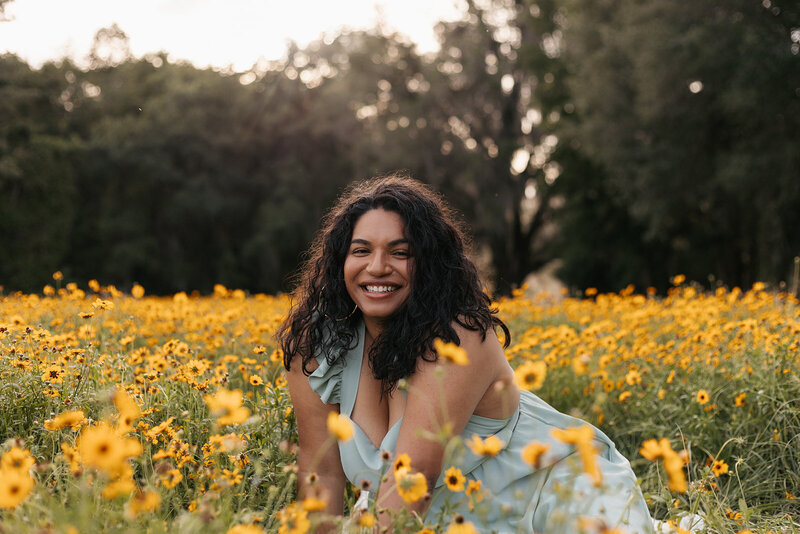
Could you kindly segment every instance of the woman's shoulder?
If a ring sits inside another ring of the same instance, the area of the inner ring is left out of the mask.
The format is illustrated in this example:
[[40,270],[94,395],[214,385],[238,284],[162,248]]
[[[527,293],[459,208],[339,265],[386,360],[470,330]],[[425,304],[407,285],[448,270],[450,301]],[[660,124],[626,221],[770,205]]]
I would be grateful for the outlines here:
[[459,340],[459,346],[465,350],[467,354],[482,358],[495,358],[499,357],[506,362],[504,352],[500,343],[498,337],[493,328],[489,328],[485,330],[478,328],[472,328],[466,320],[459,318],[461,320],[454,320],[451,325]]

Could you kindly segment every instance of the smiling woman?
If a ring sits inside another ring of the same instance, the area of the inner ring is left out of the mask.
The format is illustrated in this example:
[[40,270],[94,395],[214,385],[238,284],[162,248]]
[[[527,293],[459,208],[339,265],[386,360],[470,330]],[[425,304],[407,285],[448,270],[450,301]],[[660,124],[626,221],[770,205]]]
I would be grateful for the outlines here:
[[[558,412],[527,391],[520,392],[494,329],[501,328],[506,347],[510,341],[509,331],[493,309],[467,252],[466,238],[443,200],[427,186],[406,177],[396,175],[355,184],[339,200],[327,216],[304,265],[292,308],[279,333],[298,430],[299,497],[325,501],[327,513],[342,515],[345,481],[377,492],[372,504],[380,509],[413,511],[428,524],[442,520],[442,510],[455,511],[458,524],[481,523],[489,530],[500,532],[578,532],[569,525],[595,525],[599,529],[644,533],[653,531],[648,512],[628,463],[604,434],[579,420]],[[454,466],[451,440],[462,441],[474,453],[463,455]],[[338,448],[332,446],[331,417],[348,432],[335,432]],[[379,514],[381,526],[390,526],[392,514]],[[392,464],[394,483],[380,480]],[[450,499],[450,494],[463,490],[467,500]],[[564,501],[563,488],[572,487],[575,493]],[[486,496],[484,506],[473,506]],[[346,420],[352,420],[352,434]]]

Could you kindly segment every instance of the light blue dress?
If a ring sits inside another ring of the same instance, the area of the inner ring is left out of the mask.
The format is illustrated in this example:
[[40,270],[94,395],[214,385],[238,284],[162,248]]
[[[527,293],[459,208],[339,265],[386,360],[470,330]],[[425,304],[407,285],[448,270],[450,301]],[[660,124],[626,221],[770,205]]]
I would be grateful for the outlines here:
[[[596,428],[594,444],[598,451],[597,462],[603,476],[603,484],[596,488],[591,479],[581,471],[580,461],[573,446],[562,443],[551,436],[551,430],[586,425],[583,421],[559,412],[531,393],[522,390],[519,407],[511,417],[501,420],[472,415],[462,434],[464,441],[476,434],[482,438],[495,434],[506,446],[497,456],[479,457],[466,448],[450,464],[459,467],[467,480],[480,481],[485,498],[470,511],[465,493],[448,491],[440,475],[427,514],[426,523],[436,522],[443,510],[460,513],[481,532],[516,533],[577,533],[579,518],[590,518],[601,521],[610,529],[616,527],[632,534],[653,533],[653,526],[644,500],[628,461],[618,452],[609,438]],[[309,377],[310,386],[326,404],[340,404],[340,413],[350,416],[356,398],[364,349],[364,323],[357,331],[358,341],[354,349],[346,352],[330,365],[323,354],[317,355],[319,366]],[[373,490],[377,487],[384,464],[381,451],[394,452],[401,421],[397,421],[377,449],[356,423],[353,439],[338,444],[345,476],[358,488],[365,479]],[[536,470],[522,460],[521,451],[532,440],[550,446],[541,463],[546,466]]]

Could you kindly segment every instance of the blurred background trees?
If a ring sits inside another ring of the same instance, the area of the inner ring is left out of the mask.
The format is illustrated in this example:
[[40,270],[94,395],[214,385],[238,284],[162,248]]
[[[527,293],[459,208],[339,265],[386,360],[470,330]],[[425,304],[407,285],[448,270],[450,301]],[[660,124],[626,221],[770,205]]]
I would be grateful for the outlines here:
[[57,268],[74,281],[93,278],[125,288],[136,281],[155,293],[211,288],[215,283],[270,293],[291,288],[290,276],[332,201],[350,181],[402,169],[438,188],[462,214],[473,232],[478,259],[501,294],[553,259],[564,262],[559,274],[568,285],[615,291],[629,284],[663,289],[676,272],[702,282],[712,276],[732,286],[788,280],[800,248],[800,5],[776,0],[700,3],[684,0],[578,2],[574,0],[468,0],[462,20],[439,25],[440,51],[423,56],[403,37],[378,28],[288,48],[284,60],[258,64],[245,73],[216,72],[169,61],[164,53],[132,58],[124,32],[115,25],[98,32],[87,70],[65,61],[34,69],[13,55],[0,56],[0,283],[7,289],[38,290]]

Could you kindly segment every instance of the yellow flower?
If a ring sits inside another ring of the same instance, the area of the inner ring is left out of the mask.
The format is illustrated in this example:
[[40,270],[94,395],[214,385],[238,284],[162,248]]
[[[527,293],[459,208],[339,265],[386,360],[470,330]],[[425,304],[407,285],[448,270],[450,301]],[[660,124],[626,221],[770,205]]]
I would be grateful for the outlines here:
[[96,298],[92,305],[93,308],[101,310],[114,310],[114,305],[113,301],[109,300],[105,300],[98,298]]
[[61,271],[57,271],[52,274],[52,278],[57,281],[63,280],[63,275]]
[[678,454],[674,452],[665,454],[663,460],[663,464],[669,478],[668,486],[671,490],[683,493],[687,491],[688,486],[683,469],[684,463],[683,459]]
[[311,496],[306,498],[302,501],[302,505],[303,509],[309,512],[326,510],[327,502],[323,499]]
[[257,526],[252,524],[247,525],[241,524],[243,525],[237,525],[229,529],[225,534],[264,534],[264,530]]
[[220,389],[213,395],[205,395],[204,399],[213,415],[217,417],[217,423],[220,425],[229,425],[242,423],[246,421],[250,415],[250,410],[242,406],[243,398],[243,392],[239,389],[231,391]]
[[639,451],[642,456],[651,461],[654,461],[663,456],[665,450],[671,450],[668,440],[665,438],[661,438],[661,440],[649,439],[645,441]]
[[62,379],[66,372],[64,368],[59,365],[51,365],[46,368],[44,372],[41,376],[41,381],[46,381],[52,383],[62,383]]
[[415,534],[435,534],[435,532],[431,529],[426,527],[416,532],[418,533]]
[[632,393],[629,391],[623,391],[618,397],[619,402],[623,402],[632,396]]
[[677,274],[679,275],[675,275],[672,279],[672,283],[673,285],[678,286],[685,282],[686,278],[684,274]]
[[139,299],[140,299],[144,296],[145,292],[145,291],[144,287],[138,284],[134,284],[131,290],[131,294],[134,298]]
[[345,415],[331,411],[328,415],[327,422],[327,431],[339,441],[347,441],[352,438],[354,431],[353,426],[349,418]]
[[592,478],[595,486],[599,486],[602,482],[602,473],[599,468],[596,461],[597,448],[592,443],[595,434],[589,425],[584,425],[579,427],[572,427],[565,429],[552,429],[551,434],[557,439],[565,443],[575,445],[583,464],[584,472]]
[[411,473],[409,468],[404,467],[395,471],[394,475],[397,492],[405,502],[410,503],[418,501],[427,493],[428,489],[427,482],[423,474],[419,473]]
[[162,475],[159,480],[160,485],[167,489],[172,489],[183,480],[183,476],[180,470],[173,468]]
[[591,361],[589,356],[585,354],[574,357],[571,362],[573,370],[577,375],[581,375],[587,373],[589,369],[588,363]]
[[448,342],[444,342],[437,337],[433,342],[436,351],[438,355],[445,359],[445,361],[459,365],[467,365],[469,361],[465,350],[457,345]]
[[651,439],[645,441],[639,451],[641,455],[649,460],[654,461],[659,458],[663,458],[663,464],[669,480],[668,486],[671,490],[683,493],[687,491],[688,486],[683,468],[685,462],[683,458],[673,450],[666,438],[662,438],[659,440]]
[[115,392],[113,400],[120,414],[118,425],[118,431],[124,434],[133,431],[135,422],[141,415],[141,411],[138,405],[129,394],[125,390],[120,388]]
[[293,503],[288,506],[277,513],[276,516],[280,522],[278,530],[279,534],[305,534],[308,530],[310,526],[306,511],[296,503]]
[[533,441],[525,446],[521,452],[521,456],[523,460],[534,468],[538,468],[540,464],[542,456],[549,448],[549,446],[535,441]]
[[84,464],[98,468],[109,473],[121,473],[125,468],[127,458],[138,456],[143,453],[141,444],[137,439],[123,437],[104,421],[96,425],[84,428],[79,436],[77,444],[81,460]]
[[735,397],[734,401],[734,405],[737,407],[741,407],[745,405],[746,403],[745,399],[746,395],[747,394],[743,392],[741,393]]
[[77,431],[86,420],[85,413],[81,410],[71,411],[63,412],[57,416],[50,420],[45,421],[44,425],[45,429],[54,431],[69,427],[73,430]]
[[366,512],[361,514],[359,518],[359,527],[366,528],[371,528],[375,525],[376,521],[375,517],[372,513]]
[[402,468],[410,469],[411,465],[411,460],[410,456],[406,453],[400,453],[396,458],[393,463],[393,472],[395,472]]
[[154,491],[140,491],[127,504],[125,513],[127,518],[132,519],[143,513],[155,511],[160,506],[160,494]]
[[711,469],[715,477],[719,477],[720,475],[728,473],[729,467],[727,463],[723,460],[715,460],[712,465]]
[[456,514],[454,517],[453,522],[451,522],[448,528],[445,532],[445,534],[478,534],[478,532],[475,528],[472,522],[467,522],[461,514]]
[[35,463],[34,459],[31,455],[28,449],[23,450],[19,447],[15,446],[1,456],[3,457],[0,460],[0,469],[4,472],[16,471],[22,473],[27,473]]
[[515,381],[519,388],[530,391],[540,389],[544,383],[547,371],[547,364],[540,360],[535,362],[527,361],[518,367],[515,371]]
[[477,502],[483,500],[483,496],[480,492],[482,484],[481,480],[474,481],[476,480],[468,480],[467,487],[465,493],[469,496],[475,494]]
[[696,396],[696,400],[699,404],[704,405],[709,402],[709,395],[706,390],[702,389],[697,392]]
[[253,374],[255,375],[251,375],[249,379],[249,383],[254,386],[258,386],[262,384],[263,384],[263,380],[260,376]]
[[463,475],[460,469],[452,466],[445,472],[445,482],[449,490],[454,492],[463,491],[466,479]]
[[138,487],[132,478],[133,474],[133,470],[130,466],[126,466],[124,472],[114,480],[105,486],[101,493],[104,498],[111,500],[121,495],[128,495],[136,491]]
[[69,446],[67,443],[62,443],[61,448],[63,452],[63,456],[64,460],[70,464],[70,472],[74,474],[79,473],[81,469],[80,464],[80,457],[77,448]]
[[495,456],[502,450],[505,445],[501,440],[494,435],[489,436],[483,440],[476,434],[473,434],[472,438],[465,443],[471,449],[473,453],[479,456]]
[[641,383],[641,374],[636,370],[630,370],[625,377],[625,382],[629,385],[633,385]]
[[12,470],[0,469],[0,509],[14,509],[25,500],[31,491],[34,485],[34,479],[26,472],[18,470]]

